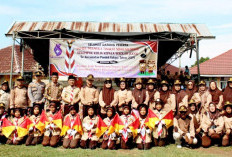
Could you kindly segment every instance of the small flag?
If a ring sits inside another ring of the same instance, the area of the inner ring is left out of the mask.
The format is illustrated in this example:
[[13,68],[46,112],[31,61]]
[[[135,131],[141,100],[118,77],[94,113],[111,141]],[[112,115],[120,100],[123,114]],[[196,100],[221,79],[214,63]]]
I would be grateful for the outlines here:
[[16,128],[8,119],[4,118],[2,122],[2,134],[7,138],[10,136],[15,129]]
[[138,130],[140,126],[140,123],[139,118],[136,118],[134,122],[129,125],[129,127],[133,134],[133,138],[135,138],[137,136]]
[[99,117],[97,125],[96,134],[97,137],[100,137],[104,134],[108,127],[107,126],[100,116],[97,117]]
[[33,123],[29,118],[25,118],[23,122],[18,126],[17,127],[18,138],[19,136],[20,138],[26,136],[28,133],[29,128],[32,123],[33,125]]
[[113,134],[111,133],[116,132],[118,134],[119,134],[119,130],[122,130],[124,128],[124,124],[120,118],[118,114],[116,114],[112,121],[111,122],[111,123],[108,130],[108,135]]
[[62,117],[61,110],[60,110],[54,115],[53,120],[52,122],[59,128],[62,130]]
[[43,113],[42,111],[41,116],[39,120],[35,126],[36,129],[37,127],[38,131],[39,129],[41,133],[43,133],[46,125],[48,124],[48,120],[45,112],[43,109]]

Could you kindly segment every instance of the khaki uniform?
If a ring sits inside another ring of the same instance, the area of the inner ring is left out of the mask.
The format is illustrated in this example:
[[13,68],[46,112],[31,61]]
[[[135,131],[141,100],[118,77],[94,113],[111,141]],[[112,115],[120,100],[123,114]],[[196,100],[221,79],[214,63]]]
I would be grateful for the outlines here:
[[[157,90],[154,94],[154,101],[160,98],[160,92],[158,91]],[[152,109],[155,107],[155,102],[150,102],[150,104],[149,108]]]
[[197,105],[200,103],[201,103],[201,98],[198,92],[194,93],[191,99],[187,98],[190,100],[192,100],[190,99],[194,100]]
[[[223,95],[221,95],[219,96],[219,101],[218,104],[216,104],[216,108],[220,110],[222,109],[223,106],[222,104],[223,103]],[[207,97],[207,100],[209,100],[210,102],[212,102],[212,95],[209,93],[208,97]],[[208,110],[208,106],[207,106],[207,110]],[[210,105],[208,104],[208,105]],[[211,101],[210,100],[211,100]]]
[[[115,132],[114,134],[113,132],[110,136],[106,134],[109,132],[107,130],[103,136],[103,140],[107,140],[110,139],[111,140],[115,140],[113,141],[117,140]],[[107,117],[108,118],[104,118],[104,120],[103,120],[105,124],[109,127],[111,122],[113,119],[111,119]]]
[[51,125],[49,126],[54,125],[54,127],[50,127],[46,126],[45,129],[44,136],[48,136],[52,135],[53,136],[60,135],[61,131],[59,127],[58,127],[54,124],[52,123],[53,119],[53,118],[56,113],[54,114],[50,111],[46,113],[48,119],[50,124],[47,125]]
[[[28,101],[27,88],[25,87],[19,88],[17,85],[12,91],[11,89],[10,100],[10,108],[19,108],[26,109],[28,106]],[[29,107],[32,107],[30,104]]]
[[212,118],[211,120],[208,114],[208,112],[205,112],[203,115],[202,123],[201,125],[202,129],[205,133],[209,133],[208,132],[210,128],[214,129],[217,134],[221,134],[223,130],[224,126],[224,121],[222,116],[220,116],[217,118],[213,120]]
[[201,99],[201,103],[202,111],[200,112],[205,113],[203,112],[208,111],[209,103],[212,102],[212,97],[208,95],[210,95],[210,94],[208,90],[206,90],[201,96],[200,94]]
[[225,132],[229,130],[230,130],[230,135],[232,132],[232,117],[229,118],[225,116],[223,116],[223,118],[225,125]]
[[[145,122],[146,118],[144,119],[143,120],[140,116],[139,118],[140,123],[140,127],[139,130],[140,128],[138,135],[135,139],[135,140],[137,144],[146,143],[151,143],[152,141],[151,135],[151,131],[148,127],[148,130],[145,125]],[[142,136],[143,133],[145,136],[145,141],[143,141]]]
[[[99,104],[101,107],[101,111],[99,111],[103,114],[106,114],[106,107],[107,107],[104,101],[103,102],[103,97],[102,92],[101,90],[99,97]],[[111,107],[116,105],[114,104],[117,104],[117,100],[115,99],[116,97],[116,92],[114,92],[114,98],[112,102],[111,102],[109,106]]]
[[4,103],[5,105],[5,109],[8,110],[10,102],[10,93],[8,93],[0,89],[0,103]]
[[[135,99],[133,95],[132,94],[132,108],[138,109],[137,108],[139,104],[135,101]],[[149,95],[147,90],[146,93],[146,97],[144,102],[143,103],[147,105],[148,105],[149,101]],[[155,98],[154,100],[156,100]],[[156,93],[157,93],[157,92],[156,91]],[[154,95],[154,97],[155,97],[155,96]]]
[[80,89],[77,87],[73,87],[73,88],[70,86],[68,86],[64,88],[61,95],[62,99],[63,100],[65,104],[71,104],[71,103],[75,104],[79,102],[80,100]]
[[45,101],[44,95],[45,87],[46,86],[44,82],[31,82],[28,87],[28,96],[31,102],[31,106],[33,106],[33,103],[40,102],[44,103]]
[[92,119],[88,116],[86,116],[83,120],[82,124],[84,133],[81,139],[82,140],[86,141],[86,140],[90,139],[88,140],[94,141],[98,141],[99,139],[96,135],[97,123],[99,119],[97,116],[94,116]]
[[122,106],[124,103],[129,104],[132,100],[132,92],[130,90],[124,89],[126,90],[120,90],[116,91],[116,93],[115,98],[117,103],[113,105],[116,105],[114,106],[118,105],[119,111],[122,111]]
[[63,100],[61,98],[61,96],[63,88],[64,87],[60,84],[59,83],[55,84],[52,82],[50,84],[49,82],[46,86],[44,96],[46,99],[47,100],[45,104],[46,105],[46,109],[47,108],[49,104],[52,99],[55,99],[59,101]]
[[[162,126],[162,132],[160,136],[158,136],[158,126],[156,125],[153,130],[153,137],[156,139],[160,138],[158,137],[162,138],[166,138],[167,137],[167,133],[168,131],[164,123]],[[162,119],[167,113],[167,111],[163,109],[159,112],[158,110],[153,110],[153,112],[160,118],[158,119]]]

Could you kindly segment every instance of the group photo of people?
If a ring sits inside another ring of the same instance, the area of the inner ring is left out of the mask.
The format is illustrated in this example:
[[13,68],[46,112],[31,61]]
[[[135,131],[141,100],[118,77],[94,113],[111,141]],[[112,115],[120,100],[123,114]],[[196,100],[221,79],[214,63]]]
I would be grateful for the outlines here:
[[195,149],[201,147],[207,148],[211,146],[232,146],[232,78],[228,79],[226,88],[221,90],[217,86],[216,81],[211,81],[208,87],[204,79],[197,83],[193,80],[189,79],[183,82],[178,78],[171,81],[160,77],[159,80],[152,78],[143,79],[137,77],[131,86],[126,78],[118,78],[117,81],[118,86],[113,86],[115,78],[105,78],[101,88],[95,86],[94,82],[95,78],[91,73],[86,77],[86,81],[81,88],[76,86],[77,76],[69,75],[67,81],[68,86],[64,87],[59,81],[59,77],[57,72],[52,72],[50,82],[46,84],[40,80],[43,78],[41,70],[33,73],[34,81],[25,86],[24,78],[20,75],[16,80],[14,87],[10,90],[8,81],[1,82],[0,99],[0,143],[8,145],[21,145],[32,146],[40,144],[44,146],[70,148],[94,149],[98,148],[107,149],[130,149],[135,148],[146,150],[152,147],[162,147],[171,144],[175,144],[177,148],[188,147],[186,148]]

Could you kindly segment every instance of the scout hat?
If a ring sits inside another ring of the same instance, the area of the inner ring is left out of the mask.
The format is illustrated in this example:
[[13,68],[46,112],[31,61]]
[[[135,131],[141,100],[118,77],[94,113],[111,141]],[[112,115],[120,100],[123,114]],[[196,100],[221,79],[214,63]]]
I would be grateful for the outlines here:
[[19,81],[23,81],[25,79],[21,76],[18,76],[16,80]]
[[141,78],[136,78],[135,85],[138,84],[142,84],[143,82]]
[[180,106],[179,108],[179,112],[187,112],[188,111],[186,106]]
[[232,77],[230,78],[229,78],[228,82],[232,82]]
[[200,86],[201,85],[206,85],[206,82],[203,80],[202,79],[198,85]]
[[161,85],[168,85],[168,82],[166,80],[162,80],[164,81],[161,81]]
[[6,84],[8,84],[8,81],[4,80],[1,85]]
[[41,71],[37,71],[33,74],[36,76],[42,76],[42,72]]
[[94,76],[91,74],[90,73],[87,77],[87,80],[92,81],[94,81]]
[[4,103],[0,103],[0,108],[5,108],[5,104]]
[[148,84],[155,84],[154,80],[153,79],[149,79],[147,83]]
[[227,107],[229,106],[232,107],[232,103],[228,101],[226,101],[223,107],[224,107],[225,110],[226,108]]
[[126,82],[126,79],[123,77],[121,77],[119,81],[122,82]]
[[195,104],[197,103],[192,99],[188,102],[188,105]]
[[181,85],[181,84],[180,80],[175,80],[174,85]]
[[76,77],[72,76],[74,75],[69,75],[68,78],[68,80],[72,79],[76,80]]
[[110,78],[106,78],[104,82],[105,84],[108,83],[112,83],[112,80]]

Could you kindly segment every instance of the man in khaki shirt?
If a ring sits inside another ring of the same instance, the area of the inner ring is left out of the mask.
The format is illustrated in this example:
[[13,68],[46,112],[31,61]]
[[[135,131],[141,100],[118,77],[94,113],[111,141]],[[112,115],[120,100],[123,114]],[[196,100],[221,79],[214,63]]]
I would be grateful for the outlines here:
[[19,76],[16,81],[16,85],[13,89],[12,91],[11,89],[10,100],[10,108],[20,108],[26,110],[28,106],[31,107],[33,106],[29,106],[28,101],[27,89],[24,85],[24,78],[21,76]]
[[62,95],[61,96],[64,103],[64,116],[68,114],[69,112],[69,106],[72,105],[76,106],[80,100],[80,95],[79,97],[80,91],[81,90],[77,87],[75,85],[76,78],[72,75],[71,74],[68,78],[68,82],[69,86],[65,87],[62,92]]
[[81,117],[85,118],[83,117],[87,116],[85,112],[84,113],[86,107],[89,106],[94,105],[92,106],[97,107],[97,105],[99,101],[99,91],[93,86],[94,76],[91,74],[90,73],[87,77],[86,84],[86,86],[82,88],[81,87],[80,97],[81,103],[79,107],[79,111],[80,117]]
[[51,78],[52,82],[46,85],[44,97],[46,98],[45,109],[47,109],[51,101],[58,103],[62,100],[61,96],[63,88],[63,86],[59,83],[58,82],[58,74],[57,72],[53,72]]

